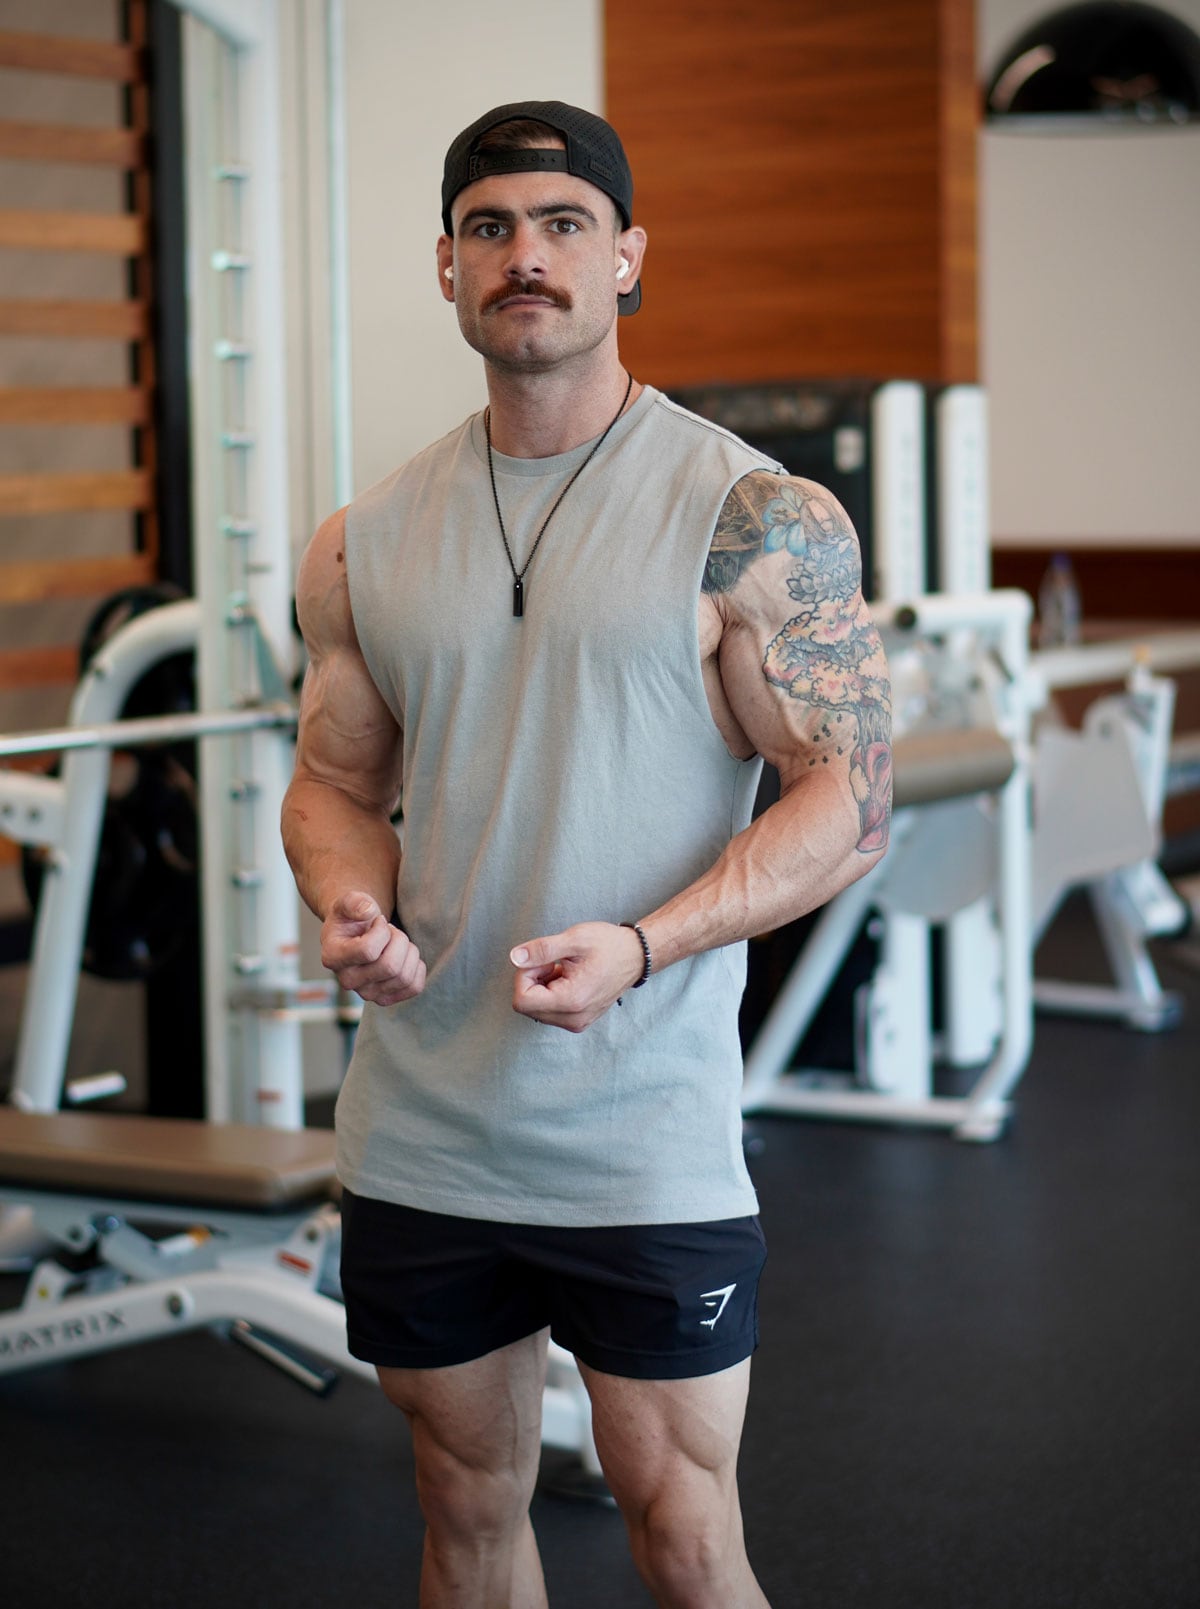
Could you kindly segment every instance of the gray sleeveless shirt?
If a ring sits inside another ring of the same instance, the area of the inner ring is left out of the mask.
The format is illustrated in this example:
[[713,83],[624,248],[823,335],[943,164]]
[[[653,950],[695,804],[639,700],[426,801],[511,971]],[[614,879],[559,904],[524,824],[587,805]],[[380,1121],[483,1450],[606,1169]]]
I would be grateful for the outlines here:
[[[521,1223],[585,1226],[717,1220],[757,1210],[741,1147],[738,1005],[745,978],[744,945],[707,952],[663,970],[578,1036],[514,1014],[511,946],[587,920],[637,920],[698,877],[748,821],[761,764],[732,759],[709,713],[699,657],[697,611],[702,575],[718,513],[733,483],[752,470],[779,466],[648,388],[615,427],[556,512],[526,577],[525,617],[512,617],[512,585],[493,505],[481,416],[476,416],[355,500],[346,514],[346,561],[353,618],[367,668],[403,731],[401,920],[429,967],[424,993],[392,1009],[367,1004],[337,1110],[339,1176],[355,1192],[435,1212]],[[494,455],[498,494],[518,569],[565,481],[590,451],[588,444],[560,456],[532,461]]]

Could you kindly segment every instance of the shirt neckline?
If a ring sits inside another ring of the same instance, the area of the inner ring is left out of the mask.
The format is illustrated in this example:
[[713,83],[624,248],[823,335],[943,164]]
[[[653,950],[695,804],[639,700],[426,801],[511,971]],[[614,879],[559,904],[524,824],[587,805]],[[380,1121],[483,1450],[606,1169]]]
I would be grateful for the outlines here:
[[[595,437],[564,453],[543,458],[530,459],[507,456],[493,448],[492,459],[496,474],[529,478],[559,475],[577,468],[589,455],[600,436]],[[612,427],[602,450],[602,454],[628,433],[651,407],[659,392],[647,384],[636,400]],[[478,457],[486,467],[488,455],[483,410],[469,420],[470,443]]]

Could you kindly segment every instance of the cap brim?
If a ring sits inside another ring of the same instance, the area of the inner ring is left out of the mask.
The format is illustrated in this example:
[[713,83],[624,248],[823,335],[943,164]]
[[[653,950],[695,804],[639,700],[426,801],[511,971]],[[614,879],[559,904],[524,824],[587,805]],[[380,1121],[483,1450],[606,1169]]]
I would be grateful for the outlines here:
[[636,313],[640,308],[642,299],[642,291],[639,279],[634,285],[629,292],[618,292],[618,313],[622,316],[630,316]]

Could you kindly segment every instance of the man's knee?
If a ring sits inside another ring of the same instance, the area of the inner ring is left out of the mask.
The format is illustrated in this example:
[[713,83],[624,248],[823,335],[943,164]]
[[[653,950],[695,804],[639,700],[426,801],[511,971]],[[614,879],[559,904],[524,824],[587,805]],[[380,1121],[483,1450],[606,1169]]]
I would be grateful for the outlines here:
[[520,1360],[515,1356],[498,1360],[500,1379],[485,1381],[493,1390],[478,1390],[492,1366],[487,1359],[465,1371],[440,1376],[380,1368],[379,1376],[386,1398],[403,1412],[411,1429],[418,1495],[427,1526],[443,1538],[477,1546],[505,1540],[522,1523],[531,1499],[540,1459],[540,1381],[535,1375],[527,1382],[507,1366]]
[[417,1491],[422,1513],[432,1532],[478,1545],[499,1541],[511,1536],[527,1515],[536,1476],[536,1464],[515,1456],[510,1462],[484,1464],[456,1455],[414,1424],[414,1446]]
[[721,1596],[740,1580],[746,1565],[739,1515],[726,1505],[694,1506],[673,1496],[651,1503],[641,1514],[629,1517],[631,1542],[636,1564],[652,1589],[665,1604],[702,1608],[734,1600]]

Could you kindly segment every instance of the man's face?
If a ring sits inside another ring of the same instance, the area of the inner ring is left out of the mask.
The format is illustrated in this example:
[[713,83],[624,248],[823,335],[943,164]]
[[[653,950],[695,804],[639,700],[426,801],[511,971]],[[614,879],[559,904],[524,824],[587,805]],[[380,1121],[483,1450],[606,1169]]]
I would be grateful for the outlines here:
[[[617,274],[623,238],[612,202],[602,191],[573,175],[538,172],[491,176],[466,187],[453,204],[454,237],[439,240],[438,259],[444,293],[453,297],[464,339],[495,368],[522,373],[542,372],[601,345],[612,332],[616,315]],[[453,264],[453,282],[444,279],[445,268]]]

